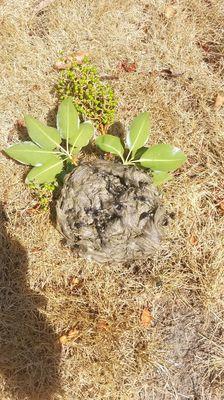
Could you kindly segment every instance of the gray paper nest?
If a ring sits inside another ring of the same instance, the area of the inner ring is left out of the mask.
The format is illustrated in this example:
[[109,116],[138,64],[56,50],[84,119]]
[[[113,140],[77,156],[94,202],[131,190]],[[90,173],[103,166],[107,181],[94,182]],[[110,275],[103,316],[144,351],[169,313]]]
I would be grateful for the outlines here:
[[69,244],[83,257],[98,262],[125,262],[151,255],[159,245],[161,234],[161,227],[164,221],[164,212],[161,206],[157,189],[152,184],[151,177],[142,170],[132,167],[105,161],[99,161],[80,165],[67,177],[59,199],[57,203],[57,221],[59,229],[66,238]]

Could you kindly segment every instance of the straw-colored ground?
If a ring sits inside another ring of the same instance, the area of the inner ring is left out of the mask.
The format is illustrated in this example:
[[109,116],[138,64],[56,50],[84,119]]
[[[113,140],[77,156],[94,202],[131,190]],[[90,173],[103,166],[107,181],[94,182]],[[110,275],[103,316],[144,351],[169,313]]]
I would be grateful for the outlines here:
[[[16,121],[28,112],[44,121],[57,102],[52,89],[58,73],[52,69],[59,50],[70,51],[77,48],[88,52],[103,74],[118,75],[118,80],[112,81],[120,101],[118,118],[127,123],[140,110],[151,110],[153,124],[151,142],[164,141],[182,148],[188,156],[188,162],[170,183],[165,185],[162,192],[167,209],[175,214],[167,229],[161,253],[146,262],[139,260],[129,265],[98,265],[77,259],[63,244],[47,213],[33,209],[34,200],[24,182],[25,168],[0,154],[0,198],[2,203],[0,233],[1,246],[0,261],[0,400],[88,400],[167,400],[172,399],[223,400],[224,353],[223,334],[223,294],[224,286],[223,253],[224,236],[223,223],[224,210],[223,169],[223,108],[214,107],[215,98],[222,91],[223,53],[223,0],[182,0],[167,2],[160,0],[59,0],[44,2],[29,0],[2,0],[0,7],[1,108],[0,139],[1,149],[22,137],[21,129],[16,129]],[[129,73],[118,69],[119,62],[125,59],[136,63],[138,71]],[[152,319],[147,329],[141,322],[141,313],[145,307],[150,311]],[[60,346],[58,339],[72,330],[74,338]],[[169,69],[178,76],[172,76],[163,69]],[[43,8],[38,11],[40,2]]]

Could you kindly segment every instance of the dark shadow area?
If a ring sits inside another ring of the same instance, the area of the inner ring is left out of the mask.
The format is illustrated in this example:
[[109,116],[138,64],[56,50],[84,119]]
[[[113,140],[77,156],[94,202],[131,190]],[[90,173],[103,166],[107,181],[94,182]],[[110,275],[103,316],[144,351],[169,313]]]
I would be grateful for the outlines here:
[[31,140],[28,134],[28,133],[27,129],[25,125],[25,121],[23,120],[17,120],[14,126],[16,131],[18,135],[18,138],[22,141],[27,141]]
[[34,293],[29,287],[26,274],[27,274],[28,261],[26,251],[20,243],[15,239],[11,238],[7,232],[8,219],[0,202],[0,373],[5,377],[6,385],[6,389],[14,398],[23,400],[27,399],[32,400],[49,400],[54,398],[54,394],[59,391],[60,388],[58,371],[60,358],[60,346],[53,328],[48,322],[45,316],[39,311],[37,307],[43,305],[43,297]]
[[62,184],[58,184],[60,185],[54,190],[52,199],[50,203],[49,202],[50,214],[50,220],[53,226],[57,229],[57,218],[56,209],[56,205],[61,193],[62,188]]
[[121,122],[117,121],[116,121],[111,125],[110,125],[108,129],[107,134],[113,135],[119,137],[122,141],[125,138],[126,134],[125,128],[123,124]]
[[49,111],[46,116],[46,120],[45,120],[47,125],[52,127],[56,127],[56,121],[58,108],[58,104],[51,109]]

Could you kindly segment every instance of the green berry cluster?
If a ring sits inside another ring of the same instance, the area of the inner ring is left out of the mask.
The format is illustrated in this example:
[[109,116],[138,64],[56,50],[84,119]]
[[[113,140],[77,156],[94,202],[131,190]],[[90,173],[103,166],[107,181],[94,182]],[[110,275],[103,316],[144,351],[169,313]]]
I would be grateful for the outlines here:
[[74,58],[67,68],[61,71],[59,80],[56,86],[56,90],[60,101],[69,96],[71,96],[74,100],[75,107],[83,120],[90,119],[94,122],[97,128],[103,126],[112,124],[114,121],[114,117],[117,105],[117,101],[113,90],[111,86],[101,80],[96,67],[90,62],[89,58],[85,56],[82,61],[82,63],[78,63]]
[[52,200],[54,190],[57,188],[58,184],[55,180],[54,182],[50,183],[39,184],[31,183],[30,182],[29,187],[31,190],[33,197],[37,200],[39,208],[45,211],[49,210],[49,205]]

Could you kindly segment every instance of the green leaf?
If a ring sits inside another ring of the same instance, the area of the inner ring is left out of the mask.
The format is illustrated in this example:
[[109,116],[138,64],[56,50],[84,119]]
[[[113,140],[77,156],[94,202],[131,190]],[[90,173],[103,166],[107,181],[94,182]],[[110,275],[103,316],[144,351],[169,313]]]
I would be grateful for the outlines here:
[[186,155],[178,148],[172,146],[168,144],[159,144],[151,147],[146,151],[144,153],[139,160],[139,161],[143,167],[149,168],[155,171],[173,171],[180,167],[187,159]]
[[135,157],[135,160],[139,160],[145,152],[146,151],[148,150],[148,147],[144,147],[144,146],[140,148],[136,151],[135,155],[134,159]]
[[118,156],[123,160],[124,149],[121,142],[120,138],[112,135],[106,134],[107,135],[103,135],[96,138],[96,144],[102,151],[107,152],[114,154]]
[[144,113],[140,113],[137,117],[135,117],[130,126],[130,130],[127,136],[127,144],[131,154],[134,156],[137,150],[145,145],[148,140],[150,131],[150,116],[148,112],[142,112]]
[[93,135],[94,131],[94,127],[90,121],[86,121],[86,122],[81,123],[79,128],[75,133],[71,139],[70,138],[69,142],[72,147],[77,147],[81,148],[85,146],[89,143],[89,141]]
[[79,154],[79,153],[81,150],[81,148],[77,147],[76,149],[76,147],[72,149],[71,154],[71,155],[75,155],[74,156]]
[[79,128],[79,119],[78,114],[72,100],[72,97],[68,97],[62,101],[59,107],[57,115],[57,126],[59,131],[62,138],[66,140],[66,143],[70,142],[75,136],[76,135]]
[[54,149],[59,145],[61,141],[59,133],[55,128],[49,127],[32,117],[33,116],[26,115],[25,118],[26,126],[30,137],[33,141],[34,142],[40,146],[48,150],[52,150]]
[[53,151],[43,149],[31,142],[24,142],[22,143],[17,144],[10,146],[7,150],[6,148],[5,153],[14,159],[24,164],[28,164],[34,166],[36,166],[41,165],[49,160],[56,155]]
[[172,179],[172,174],[171,176],[168,172],[164,171],[154,171],[152,175],[153,177],[153,183],[157,186],[159,186],[171,179]]
[[61,158],[55,155],[52,159],[48,161],[43,165],[38,167],[34,167],[28,174],[25,183],[29,183],[33,182],[37,184],[53,182],[55,178],[57,174],[58,174],[62,171],[63,167],[63,162]]

